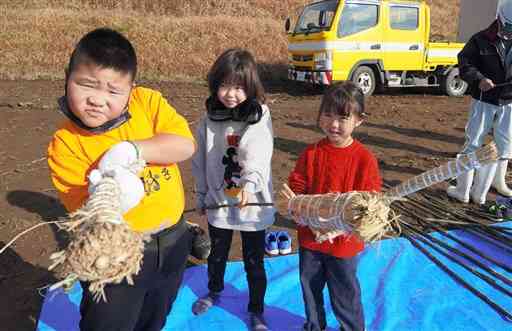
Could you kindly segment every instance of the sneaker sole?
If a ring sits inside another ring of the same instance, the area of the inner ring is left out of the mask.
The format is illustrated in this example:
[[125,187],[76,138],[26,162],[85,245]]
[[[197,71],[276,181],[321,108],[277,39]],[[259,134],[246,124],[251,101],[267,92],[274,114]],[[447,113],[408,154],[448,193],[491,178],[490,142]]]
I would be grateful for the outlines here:
[[284,249],[279,250],[279,254],[283,255],[290,254],[292,251],[291,246],[290,248]]
[[277,255],[279,254],[279,250],[269,250],[265,249],[265,252],[270,255]]

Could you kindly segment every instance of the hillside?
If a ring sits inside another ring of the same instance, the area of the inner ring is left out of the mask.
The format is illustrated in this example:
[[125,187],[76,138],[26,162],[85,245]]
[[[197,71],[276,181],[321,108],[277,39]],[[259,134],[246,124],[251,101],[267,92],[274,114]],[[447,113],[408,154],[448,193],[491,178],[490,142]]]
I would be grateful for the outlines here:
[[[126,34],[133,42],[138,52],[141,69],[141,78],[152,80],[191,80],[203,78],[211,63],[223,49],[236,46],[249,48],[255,55],[268,79],[283,74],[287,57],[286,50],[286,37],[283,26],[284,19],[297,13],[304,4],[311,2],[304,0],[132,0],[15,0],[5,4],[0,4],[0,79],[16,79],[63,78],[64,68],[73,46],[81,35],[95,27],[110,26]],[[427,0],[432,6],[432,36],[436,39],[453,39],[456,33],[459,0]]]

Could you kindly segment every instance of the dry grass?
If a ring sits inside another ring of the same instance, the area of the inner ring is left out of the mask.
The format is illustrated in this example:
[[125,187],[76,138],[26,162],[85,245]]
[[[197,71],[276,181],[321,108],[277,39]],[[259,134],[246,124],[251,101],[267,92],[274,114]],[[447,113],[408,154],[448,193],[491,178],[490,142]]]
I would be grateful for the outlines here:
[[459,5],[461,0],[428,0],[426,1],[431,7],[431,39],[436,40],[455,40],[457,34],[459,19],[458,21],[459,11]]
[[[283,26],[283,19],[298,10],[308,0],[116,0],[15,0],[0,6],[0,79],[11,79],[63,78],[64,69],[73,46],[84,33],[100,26],[112,27],[126,34],[134,44],[138,53],[141,71],[140,78],[156,80],[203,78],[212,62],[224,49],[237,46],[247,48],[252,51],[268,76],[273,77],[279,73],[286,61],[286,37]],[[432,34],[445,39],[451,39],[455,36],[456,30],[459,0],[426,0],[432,3],[433,28]]]

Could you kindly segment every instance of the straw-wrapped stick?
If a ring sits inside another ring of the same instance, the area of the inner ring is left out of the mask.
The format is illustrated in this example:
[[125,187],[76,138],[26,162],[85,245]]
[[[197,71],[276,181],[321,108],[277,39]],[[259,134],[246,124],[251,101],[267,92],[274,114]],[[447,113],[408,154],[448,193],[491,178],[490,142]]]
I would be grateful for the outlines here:
[[397,230],[393,230],[393,224],[399,230],[399,218],[395,215],[389,216],[391,203],[396,200],[435,184],[497,160],[498,156],[496,145],[492,143],[472,153],[464,155],[443,165],[414,177],[382,194],[371,192],[354,192],[311,195],[296,195],[286,186],[281,192],[284,197],[288,199],[288,212],[302,225],[309,226],[315,233],[319,242],[345,232],[353,232],[365,242],[375,242],[386,236],[397,234]]
[[316,236],[318,242],[332,239],[340,234],[353,233],[365,241],[370,242],[377,241],[390,234],[395,232],[392,228],[392,224],[397,224],[397,216],[388,217],[391,212],[387,198],[383,199],[381,194],[373,192],[357,192],[304,195],[295,195],[286,184],[280,193],[288,199],[288,209],[289,213],[299,225],[310,227]]
[[144,242],[144,235],[131,230],[127,223],[123,221],[120,206],[120,188],[116,180],[106,174],[99,182],[94,192],[83,207],[70,215],[70,221],[61,226],[71,234],[71,241],[66,249],[53,254],[50,258],[53,262],[49,270],[55,269],[58,277],[64,279],[53,285],[51,289],[63,286],[68,286],[78,279],[90,283],[89,289],[95,296],[95,300],[99,301],[101,298],[106,301],[104,286],[109,283],[119,283],[126,279],[129,284],[133,284],[133,278],[140,270],[143,256]]
[[470,170],[478,168],[482,165],[496,161],[498,158],[498,152],[495,143],[493,142],[472,153],[459,155],[457,159],[452,160],[441,166],[434,168],[410,179],[405,182],[398,185],[386,192],[385,197],[394,200],[411,194],[438,183],[458,176]]

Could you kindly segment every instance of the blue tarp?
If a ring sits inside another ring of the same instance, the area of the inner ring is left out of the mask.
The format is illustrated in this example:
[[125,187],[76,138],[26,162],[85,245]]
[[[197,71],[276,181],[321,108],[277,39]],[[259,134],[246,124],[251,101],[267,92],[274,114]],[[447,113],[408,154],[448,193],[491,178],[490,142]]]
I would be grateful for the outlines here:
[[[512,322],[507,321],[476,296],[458,284],[403,238],[383,241],[366,249],[361,255],[358,274],[361,284],[367,331],[409,331],[424,331],[448,330],[453,331],[512,330]],[[248,330],[246,310],[248,291],[242,262],[230,262],[226,271],[226,287],[219,305],[212,308],[205,314],[198,317],[192,314],[190,308],[194,301],[207,292],[207,271],[205,265],[193,267],[186,270],[183,284],[164,330],[195,331],[199,330],[216,331],[237,331]],[[298,274],[298,256],[294,255],[265,259],[268,282],[265,311],[266,318],[273,331],[287,331],[300,330],[304,321],[304,309]],[[64,331],[78,330],[81,289],[77,284],[68,295],[59,290],[47,293],[39,319],[37,331]],[[512,298],[498,291],[464,269],[429,249],[439,259],[492,300],[512,313]],[[456,236],[512,267],[512,254],[490,242],[463,232],[454,232]],[[324,293],[327,308],[329,331],[339,330],[331,309],[326,289]],[[507,277],[512,278],[511,274],[489,262],[481,261]],[[440,235],[435,235],[445,242],[473,255],[463,248]],[[501,285],[511,290],[510,286],[497,281]],[[508,222],[507,227],[512,228],[512,223]]]

